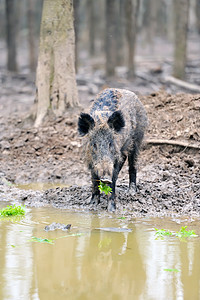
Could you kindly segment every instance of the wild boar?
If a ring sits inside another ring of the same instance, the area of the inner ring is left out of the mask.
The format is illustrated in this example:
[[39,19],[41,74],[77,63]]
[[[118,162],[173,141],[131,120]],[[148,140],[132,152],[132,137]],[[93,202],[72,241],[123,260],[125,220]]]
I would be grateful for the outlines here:
[[115,196],[115,188],[118,175],[125,162],[126,158],[128,158],[129,171],[129,189],[132,194],[136,191],[136,164],[139,151],[144,135],[145,130],[147,126],[147,116],[144,108],[137,96],[133,92],[123,89],[108,88],[104,90],[97,95],[90,110],[90,114],[85,113],[81,113],[78,122],[78,131],[81,136],[86,136],[85,147],[85,153],[87,165],[91,172],[92,182],[92,192],[91,203],[99,204],[100,198],[100,192],[98,186],[101,181],[110,185],[112,191],[108,201],[108,210],[112,212],[116,209]]

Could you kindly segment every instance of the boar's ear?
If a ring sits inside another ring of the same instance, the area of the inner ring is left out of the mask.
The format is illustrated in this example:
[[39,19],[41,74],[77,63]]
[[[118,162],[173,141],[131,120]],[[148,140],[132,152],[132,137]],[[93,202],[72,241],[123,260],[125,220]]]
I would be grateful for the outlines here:
[[120,131],[125,125],[125,123],[123,115],[121,111],[116,111],[109,117],[108,122],[109,127],[114,129],[116,132],[120,132]]
[[93,118],[88,114],[84,113],[81,113],[81,114],[78,121],[78,131],[81,136],[82,136],[86,135],[89,131],[90,130],[94,127],[95,123]]

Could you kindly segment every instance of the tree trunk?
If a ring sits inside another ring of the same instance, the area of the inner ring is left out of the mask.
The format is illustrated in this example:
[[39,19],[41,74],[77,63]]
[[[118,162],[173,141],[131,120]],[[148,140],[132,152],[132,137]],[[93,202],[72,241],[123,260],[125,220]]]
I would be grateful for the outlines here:
[[89,50],[90,56],[94,56],[95,52],[95,23],[94,6],[94,0],[87,0],[88,21],[89,37]]
[[27,12],[28,26],[28,30],[29,34],[28,35],[29,53],[29,66],[31,71],[34,72],[36,68],[36,55],[35,38],[35,32],[34,30],[35,26],[34,9],[35,0],[28,0],[27,6],[28,4]]
[[139,0],[134,0],[134,2],[131,1],[133,0],[125,0],[125,5],[126,25],[126,33],[128,49],[128,76],[129,78],[133,78],[135,74],[135,65],[134,61],[135,51],[136,38],[137,26],[137,19],[139,8]]
[[188,27],[189,5],[189,0],[174,0],[174,4],[175,32],[174,54],[174,59],[173,76],[180,79],[184,79],[185,75],[186,56],[187,44],[187,33]]
[[15,1],[13,0],[6,0],[6,20],[7,22],[6,26],[7,32],[6,31],[7,37],[7,67],[9,71],[17,71],[16,52],[16,18],[15,5]]
[[152,52],[154,52],[154,40],[156,28],[156,16],[157,0],[153,0],[149,1],[150,0],[144,0],[143,3],[144,8],[143,11],[143,24],[145,35],[145,40],[146,44],[150,47]]
[[80,27],[79,23],[80,15],[79,9],[80,11],[80,0],[73,0],[74,10],[74,22],[75,38],[75,68],[77,73],[79,62],[79,25]]
[[116,53],[116,48],[115,31],[116,33],[115,26],[115,1],[117,0],[106,0],[106,41],[105,45],[106,51],[106,73],[107,77],[110,77],[115,75],[115,71]]
[[68,107],[73,107],[79,105],[75,74],[75,60],[73,14],[73,9],[72,0],[44,0],[40,37],[40,46],[36,80],[37,92],[37,116],[35,126],[39,126],[48,112],[52,113],[56,116],[62,115]]
[[115,5],[117,5],[116,24],[116,57],[117,65],[119,66],[123,66],[121,65],[125,64],[125,51],[124,47],[125,41],[125,17],[124,4],[124,0],[118,0],[119,2]]
[[196,24],[198,33],[200,34],[200,0],[196,0]]

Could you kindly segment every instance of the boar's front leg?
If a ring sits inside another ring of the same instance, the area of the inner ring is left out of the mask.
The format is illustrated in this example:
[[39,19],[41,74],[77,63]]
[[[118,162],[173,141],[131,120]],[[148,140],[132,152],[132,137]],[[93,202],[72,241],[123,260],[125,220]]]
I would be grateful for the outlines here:
[[120,171],[123,166],[126,159],[126,156],[124,155],[123,154],[120,161],[116,161],[114,165],[114,169],[112,178],[112,182],[111,186],[112,190],[111,196],[109,198],[108,207],[108,211],[110,212],[114,212],[116,208],[115,198],[115,194],[116,182]]
[[131,152],[130,152],[128,156],[129,170],[129,193],[133,196],[137,191],[136,181],[137,171],[136,165],[137,161],[138,152],[136,147],[134,147]]
[[98,205],[100,201],[100,192],[98,187],[100,180],[98,176],[92,171],[91,170],[92,184],[92,196],[89,204],[91,204]]

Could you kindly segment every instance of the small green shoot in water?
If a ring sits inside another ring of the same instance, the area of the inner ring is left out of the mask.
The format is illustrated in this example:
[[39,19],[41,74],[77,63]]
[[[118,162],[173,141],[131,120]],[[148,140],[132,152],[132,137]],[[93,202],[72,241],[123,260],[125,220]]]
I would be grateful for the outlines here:
[[182,239],[190,237],[195,237],[199,236],[193,231],[195,230],[187,230],[187,226],[183,227],[181,227],[181,229],[177,232],[173,232],[168,230],[162,229],[156,229],[155,227],[156,232],[155,235],[159,238],[164,238],[166,236],[174,236],[179,238]]
[[30,241],[35,242],[43,243],[54,244],[54,241],[50,239],[44,238],[42,238],[32,237]]
[[106,195],[110,195],[112,191],[112,188],[105,183],[104,183],[100,181],[99,186],[98,187],[101,193],[103,193],[103,191]]
[[19,216],[21,216],[25,215],[25,206],[7,205],[7,207],[0,210],[0,216],[3,217]]
[[175,233],[176,237],[183,238],[191,237],[195,237],[199,236],[193,231],[195,230],[189,230],[185,229],[188,227],[186,225],[185,227],[181,227],[181,228],[177,233],[176,231],[176,235]]
[[157,233],[155,233],[157,237],[162,238],[166,236],[172,236],[173,234],[173,233],[167,230],[163,229],[159,229],[155,228],[156,232]]
[[164,269],[164,271],[173,272],[177,273],[180,272],[178,269]]

